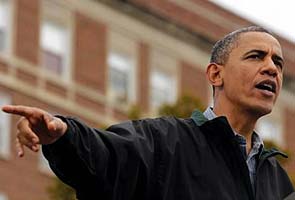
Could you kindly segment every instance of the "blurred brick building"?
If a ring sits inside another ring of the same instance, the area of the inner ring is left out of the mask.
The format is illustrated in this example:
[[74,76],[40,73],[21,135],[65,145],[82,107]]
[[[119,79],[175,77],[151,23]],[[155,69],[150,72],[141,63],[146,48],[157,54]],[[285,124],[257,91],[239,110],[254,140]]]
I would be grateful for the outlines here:
[[[127,119],[127,112],[132,105],[138,105],[143,109],[146,116],[154,116],[158,106],[164,103],[173,103],[181,94],[190,93],[199,97],[205,105],[212,101],[211,90],[205,78],[205,69],[209,59],[210,50],[215,41],[227,33],[240,27],[254,24],[233,14],[206,0],[0,0],[0,104],[22,104],[40,107],[54,113],[77,116],[91,125],[96,127]],[[46,189],[51,183],[51,174],[42,156],[28,151],[23,159],[17,158],[14,146],[17,118],[0,113],[0,200],[49,200]],[[295,66],[294,53],[295,45],[289,41],[279,37],[284,49],[286,63],[283,90],[273,113],[260,121],[257,128],[264,138],[271,139],[295,153]],[[295,161],[287,168],[294,171]]]

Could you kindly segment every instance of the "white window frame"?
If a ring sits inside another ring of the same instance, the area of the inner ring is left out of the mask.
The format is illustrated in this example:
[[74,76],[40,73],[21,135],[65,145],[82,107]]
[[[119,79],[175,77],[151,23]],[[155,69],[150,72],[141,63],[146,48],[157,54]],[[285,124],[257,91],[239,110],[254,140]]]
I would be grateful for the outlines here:
[[[11,143],[10,139],[11,133],[11,115],[1,112],[0,115],[0,131],[1,129],[0,138],[1,141],[0,146],[0,158],[5,159],[9,159],[11,153],[10,149]],[[0,106],[11,104],[12,100],[10,96],[4,93],[0,92]]]
[[[42,44],[42,28],[44,23],[46,23],[65,28],[66,39],[65,44],[65,49],[64,55],[62,55],[63,59],[63,63],[62,70],[61,74],[47,73],[51,71],[47,69],[43,70],[45,75],[57,77],[64,81],[69,82],[72,78],[72,71],[71,67],[72,63],[73,41],[73,28],[74,24],[73,17],[73,11],[61,2],[54,0],[41,0],[41,5],[40,40],[40,56],[41,65],[43,61],[42,51],[44,47]],[[56,51],[52,53],[57,53]]]
[[117,105],[118,103],[114,98],[116,95],[112,89],[111,87],[110,80],[110,64],[109,60],[111,55],[118,55],[124,57],[125,57],[129,60],[130,66],[129,74],[130,76],[128,79],[127,93],[127,97],[126,102],[120,102],[121,106],[134,104],[136,101],[136,90],[137,88],[136,83],[137,59],[137,45],[135,40],[127,36],[122,33],[111,30],[109,31],[108,40],[108,46],[107,63],[108,69],[107,88],[107,97],[108,101],[112,104],[116,104]]
[[[172,104],[176,102],[177,100],[179,89],[179,79],[178,74],[179,68],[177,64],[177,60],[173,55],[169,55],[167,50],[157,49],[153,49],[151,53],[151,67],[149,79],[149,85],[150,95],[149,99],[150,109],[152,113],[156,113],[159,107],[164,103]],[[170,100],[166,102],[162,102],[162,104],[160,105],[153,103],[152,98],[153,93],[152,88],[153,90],[153,84],[152,82],[154,73],[163,73],[172,78],[172,88],[175,88],[174,89],[170,98],[169,97]]]
[[7,29],[5,30],[6,34],[6,38],[3,51],[1,52],[0,53],[6,55],[7,55],[11,54],[12,50],[12,39],[13,39],[12,35],[13,21],[13,13],[14,9],[13,8],[14,4],[12,3],[15,1],[11,0],[0,0],[0,4],[5,3],[3,4],[7,4],[8,10],[7,16],[8,18],[5,23],[7,23],[6,26]]

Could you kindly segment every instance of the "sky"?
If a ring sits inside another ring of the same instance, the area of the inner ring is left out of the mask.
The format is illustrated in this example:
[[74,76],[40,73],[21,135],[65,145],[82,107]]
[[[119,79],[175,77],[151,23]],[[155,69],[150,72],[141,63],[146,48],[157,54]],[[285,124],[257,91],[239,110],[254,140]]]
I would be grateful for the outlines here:
[[213,2],[245,18],[255,22],[257,24],[265,27],[295,43],[295,0],[210,0]]

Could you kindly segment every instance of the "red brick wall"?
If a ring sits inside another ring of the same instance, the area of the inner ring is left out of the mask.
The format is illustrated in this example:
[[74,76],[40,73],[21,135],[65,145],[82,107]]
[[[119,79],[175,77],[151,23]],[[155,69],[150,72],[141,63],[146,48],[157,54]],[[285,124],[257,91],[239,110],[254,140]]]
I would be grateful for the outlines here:
[[182,61],[180,67],[180,86],[182,94],[188,94],[188,93],[197,97],[201,100],[204,106],[207,106],[208,102],[208,84],[205,73],[203,70],[199,69],[191,64],[184,61]]
[[138,79],[137,77],[138,83],[137,93],[138,95],[138,105],[145,111],[147,111],[149,108],[149,78],[150,74],[149,61],[149,47],[148,45],[144,43],[140,43],[139,46],[139,51],[138,49],[139,55],[138,74]]
[[14,13],[16,14],[15,19],[16,24],[15,37],[15,54],[20,57],[34,64],[38,64],[39,41],[39,28],[40,24],[39,15],[39,6],[40,0],[15,0],[15,7],[16,9]]
[[74,79],[78,82],[87,86],[99,90],[103,95],[106,91],[106,82],[107,78],[106,73],[107,68],[106,67],[106,45],[107,29],[105,25],[94,20],[81,14],[76,13],[75,19],[75,30],[74,53]]

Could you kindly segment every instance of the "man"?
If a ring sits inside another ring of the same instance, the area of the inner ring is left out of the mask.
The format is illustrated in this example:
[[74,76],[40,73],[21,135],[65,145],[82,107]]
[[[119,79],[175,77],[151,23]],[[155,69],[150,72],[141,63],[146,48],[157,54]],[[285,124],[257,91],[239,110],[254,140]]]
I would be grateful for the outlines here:
[[231,33],[216,43],[213,49],[210,63],[207,68],[207,76],[214,89],[214,106],[203,113],[197,111],[193,112],[192,117],[187,119],[181,119],[169,117],[131,121],[112,126],[105,131],[91,128],[74,118],[59,116],[53,116],[41,109],[22,106],[4,106],[2,111],[23,116],[18,123],[17,148],[19,156],[24,156],[24,146],[34,151],[38,151],[38,145],[42,144],[43,153],[48,160],[52,169],[59,178],[76,189],[78,199],[86,200],[93,199],[115,199],[196,200],[238,200],[260,200],[283,199],[295,191],[286,173],[273,156],[278,155],[286,156],[277,150],[266,150],[258,134],[254,132],[255,124],[259,118],[271,112],[282,86],[283,70],[284,62],[280,45],[271,33],[260,27],[247,27]]

